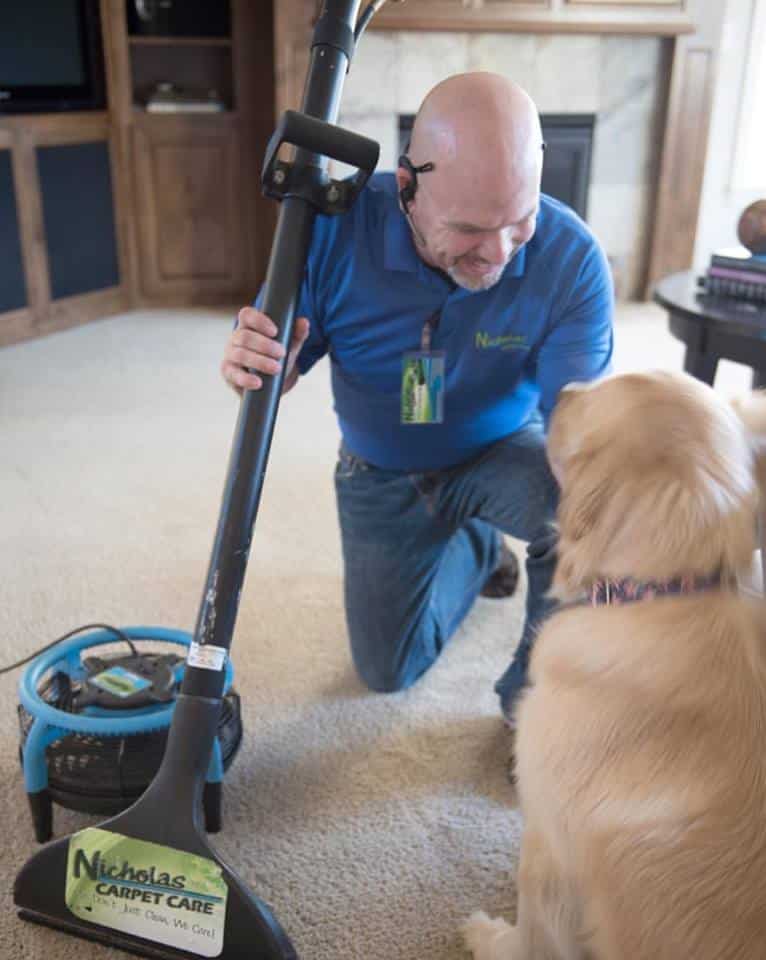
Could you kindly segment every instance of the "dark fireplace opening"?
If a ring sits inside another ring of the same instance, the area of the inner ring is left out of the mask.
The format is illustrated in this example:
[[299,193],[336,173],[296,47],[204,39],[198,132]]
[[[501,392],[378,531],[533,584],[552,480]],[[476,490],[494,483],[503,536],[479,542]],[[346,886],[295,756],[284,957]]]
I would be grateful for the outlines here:
[[583,220],[587,220],[588,189],[590,182],[595,114],[542,114],[541,119],[544,140],[546,145],[542,179],[542,191],[565,203],[577,212]]
[[[544,140],[546,144],[542,180],[542,191],[571,207],[583,220],[587,220],[588,189],[590,182],[595,114],[541,114],[541,121]],[[399,154],[406,150],[410,137],[414,115],[399,115]]]

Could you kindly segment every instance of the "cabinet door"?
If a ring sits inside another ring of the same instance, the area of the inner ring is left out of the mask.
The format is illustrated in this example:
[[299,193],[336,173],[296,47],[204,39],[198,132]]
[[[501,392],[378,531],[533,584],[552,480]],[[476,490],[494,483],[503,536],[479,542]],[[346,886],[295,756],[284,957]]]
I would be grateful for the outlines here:
[[11,160],[11,151],[7,149],[0,149],[0,314],[21,308],[27,305],[27,296],[22,257],[21,241]]
[[54,300],[119,286],[120,282],[109,149],[107,141],[37,146],[36,152],[50,284],[50,297]]
[[145,117],[134,128],[134,161],[135,191],[138,203],[138,241],[143,293],[149,297],[161,296],[205,299],[205,293],[215,295],[238,292],[243,288],[244,237],[240,203],[239,138],[232,123],[221,117],[183,117],[158,115]]

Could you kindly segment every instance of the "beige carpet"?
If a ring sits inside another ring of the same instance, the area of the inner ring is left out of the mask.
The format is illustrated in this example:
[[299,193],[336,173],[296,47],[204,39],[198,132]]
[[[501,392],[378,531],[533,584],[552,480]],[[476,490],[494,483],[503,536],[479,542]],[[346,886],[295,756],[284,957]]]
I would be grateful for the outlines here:
[[[331,477],[338,434],[331,405],[327,364],[323,362],[281,406],[233,644],[236,685],[244,699],[245,741],[225,783],[224,828],[214,844],[257,893],[272,905],[304,960],[452,960],[464,956],[455,932],[460,920],[476,906],[512,916],[514,908],[513,878],[521,826],[513,792],[505,778],[506,741],[491,685],[507,663],[519,633],[524,591],[509,602],[479,600],[441,662],[415,689],[393,696],[369,695],[350,668],[342,607],[340,550]],[[238,401],[219,380],[217,366],[231,320],[228,312],[160,312],[128,314],[0,351],[0,663],[4,665],[86,621],[193,628],[220,500]],[[0,805],[3,821],[0,957],[27,960],[116,957],[124,955],[16,920],[10,897],[14,875],[35,846],[17,759],[16,674],[0,676]],[[619,369],[680,364],[681,347],[667,336],[659,310],[641,305],[621,311],[617,361]],[[56,837],[99,820],[56,808],[53,825]],[[742,367],[723,370],[723,384],[735,389],[748,382]]]

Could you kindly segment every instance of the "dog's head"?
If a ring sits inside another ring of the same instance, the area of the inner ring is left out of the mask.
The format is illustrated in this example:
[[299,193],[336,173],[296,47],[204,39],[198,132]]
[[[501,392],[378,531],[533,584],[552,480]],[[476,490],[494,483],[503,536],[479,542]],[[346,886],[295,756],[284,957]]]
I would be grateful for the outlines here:
[[668,579],[689,574],[708,575],[719,569],[729,575],[750,567],[756,537],[756,513],[758,506],[757,462],[766,432],[766,395],[752,394],[737,406],[728,403],[707,386],[683,373],[653,372],[610,377],[587,385],[574,384],[562,390],[551,423],[548,440],[548,458],[562,490],[558,515],[560,534],[559,559],[553,592],[564,597],[601,578]]

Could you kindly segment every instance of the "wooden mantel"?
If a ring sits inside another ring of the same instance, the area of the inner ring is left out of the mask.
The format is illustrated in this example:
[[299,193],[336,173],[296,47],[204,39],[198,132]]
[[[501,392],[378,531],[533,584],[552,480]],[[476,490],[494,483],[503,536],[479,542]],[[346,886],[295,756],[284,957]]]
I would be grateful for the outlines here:
[[391,30],[502,31],[516,32],[651,35],[671,36],[695,31],[688,3],[681,0],[398,0],[389,0],[371,22],[371,28]]
[[[459,31],[611,34],[664,37],[671,49],[670,74],[652,226],[647,260],[646,295],[661,276],[691,267],[707,151],[709,126],[724,6],[719,0],[404,0],[390,0],[373,19],[370,29],[387,30]],[[306,71],[312,30],[320,5],[319,0],[280,0],[275,12],[275,45],[278,111],[298,105]]]

